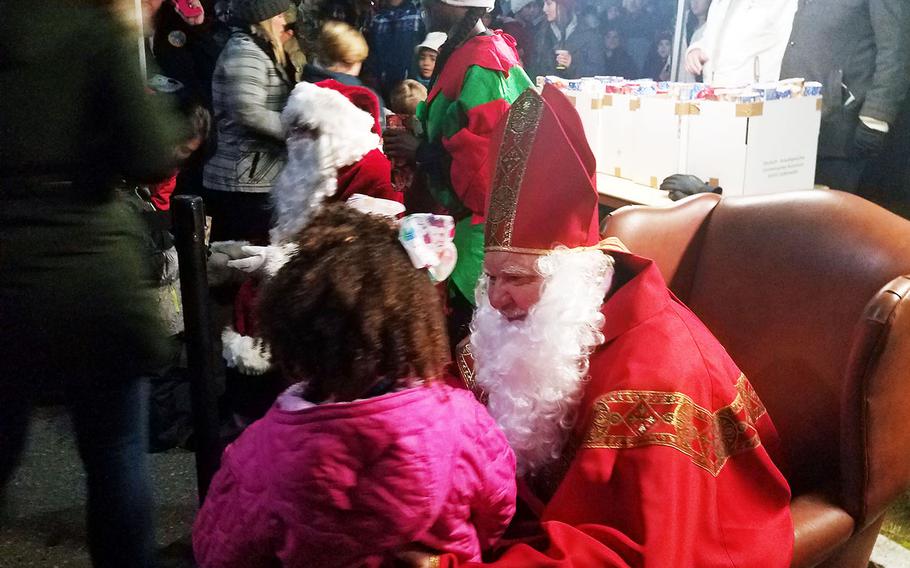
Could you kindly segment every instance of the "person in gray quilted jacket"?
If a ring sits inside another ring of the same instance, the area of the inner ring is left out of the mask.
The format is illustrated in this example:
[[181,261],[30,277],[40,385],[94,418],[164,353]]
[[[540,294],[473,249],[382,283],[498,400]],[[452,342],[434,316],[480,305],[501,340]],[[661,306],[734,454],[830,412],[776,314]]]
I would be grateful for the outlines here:
[[217,145],[215,153],[204,166],[205,205],[212,218],[212,240],[266,241],[270,222],[269,192],[286,162],[285,134],[279,118],[295,82],[293,67],[282,46],[286,27],[284,13],[290,6],[289,0],[234,0],[232,4],[233,24],[232,34],[216,64],[212,86]]

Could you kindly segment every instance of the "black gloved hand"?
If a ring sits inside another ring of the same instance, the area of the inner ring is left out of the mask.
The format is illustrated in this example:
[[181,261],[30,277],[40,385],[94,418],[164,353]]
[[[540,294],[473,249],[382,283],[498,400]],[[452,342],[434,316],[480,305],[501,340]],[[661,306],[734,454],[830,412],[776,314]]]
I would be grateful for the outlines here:
[[722,189],[714,187],[704,182],[699,178],[693,175],[685,174],[675,174],[664,179],[660,186],[661,190],[668,191],[671,200],[676,201],[698,193],[722,193]]
[[887,137],[887,133],[876,130],[869,127],[864,123],[861,120],[857,127],[854,135],[853,148],[854,153],[857,157],[866,158],[872,157],[879,154],[883,151]]

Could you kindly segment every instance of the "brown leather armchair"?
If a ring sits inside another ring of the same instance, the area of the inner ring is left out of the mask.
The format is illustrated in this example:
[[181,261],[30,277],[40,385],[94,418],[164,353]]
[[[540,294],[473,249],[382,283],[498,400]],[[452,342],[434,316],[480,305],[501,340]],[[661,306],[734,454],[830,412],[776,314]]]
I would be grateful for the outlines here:
[[784,449],[784,463],[780,464],[793,489],[792,512],[795,530],[793,567],[865,568],[888,505],[910,487],[910,429],[906,418],[910,405],[910,223],[859,197],[835,191],[820,190],[751,197],[692,196],[668,208],[624,207],[604,220],[604,235],[619,237],[632,251],[655,260],[672,290],[705,322],[738,363],[764,401],[778,429]]

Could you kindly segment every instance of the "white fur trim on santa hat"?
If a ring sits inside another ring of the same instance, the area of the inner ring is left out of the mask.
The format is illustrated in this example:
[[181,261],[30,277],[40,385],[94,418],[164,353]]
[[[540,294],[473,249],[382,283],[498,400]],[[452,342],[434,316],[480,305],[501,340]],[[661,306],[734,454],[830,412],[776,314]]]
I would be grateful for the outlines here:
[[296,85],[282,114],[282,120],[288,133],[288,161],[271,193],[275,211],[275,224],[270,235],[273,245],[290,239],[305,226],[309,219],[326,197],[334,195],[337,189],[337,173],[339,169],[357,162],[370,151],[380,147],[380,137],[371,131],[376,123],[370,114],[360,109],[340,92],[305,82]]
[[375,120],[371,114],[359,108],[346,97],[335,89],[323,88],[311,83],[301,82],[294,89],[282,114],[282,121],[286,130],[293,136],[294,129],[305,129],[318,130],[321,136],[329,136],[332,140],[332,155],[329,163],[337,169],[357,162],[363,155],[380,146],[380,137],[371,131],[375,125]]
[[229,326],[224,328],[222,336],[223,347],[222,354],[228,368],[236,368],[242,373],[248,375],[261,375],[270,370],[272,366],[270,352],[260,339],[248,336],[241,335]]

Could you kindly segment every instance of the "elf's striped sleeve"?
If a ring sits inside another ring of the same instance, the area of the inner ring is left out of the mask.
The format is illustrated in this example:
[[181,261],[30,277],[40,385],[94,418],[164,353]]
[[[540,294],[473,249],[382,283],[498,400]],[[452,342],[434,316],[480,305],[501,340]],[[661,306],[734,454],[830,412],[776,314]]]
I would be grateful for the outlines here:
[[[467,69],[458,98],[449,104],[438,105],[444,101],[435,101],[435,105],[446,107],[439,131],[441,142],[451,157],[450,188],[460,202],[472,212],[476,223],[483,219],[486,194],[490,189],[490,174],[487,161],[490,150],[490,138],[495,127],[508,111],[511,104],[524,90],[531,86],[531,81],[521,67],[514,67],[505,73],[474,65]],[[445,97],[441,92],[437,97]]]

